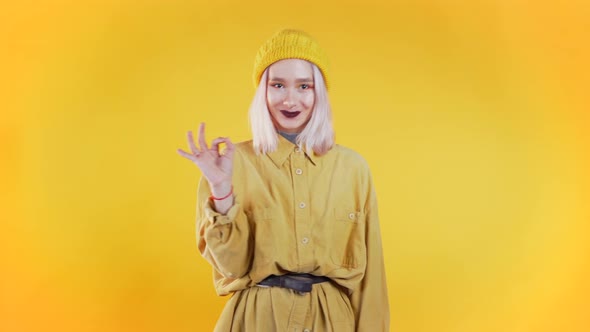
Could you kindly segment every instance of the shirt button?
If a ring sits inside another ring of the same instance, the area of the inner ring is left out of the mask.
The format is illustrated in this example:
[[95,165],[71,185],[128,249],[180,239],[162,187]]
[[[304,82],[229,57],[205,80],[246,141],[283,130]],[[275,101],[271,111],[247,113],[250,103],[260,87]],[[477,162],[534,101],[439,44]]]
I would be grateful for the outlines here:
[[301,148],[298,147],[294,150],[298,153],[301,152]]
[[309,238],[305,237],[303,239],[302,237],[302,242],[303,244],[307,244],[309,242]]
[[308,329],[304,329],[303,332],[312,332]]
[[351,220],[355,219],[355,213],[350,213],[349,215],[349,219],[351,219]]
[[299,205],[300,208],[302,209],[306,207],[306,204],[303,202],[302,201]]
[[300,175],[304,172],[302,170],[298,168],[299,169],[295,169],[297,170],[295,171],[297,175]]

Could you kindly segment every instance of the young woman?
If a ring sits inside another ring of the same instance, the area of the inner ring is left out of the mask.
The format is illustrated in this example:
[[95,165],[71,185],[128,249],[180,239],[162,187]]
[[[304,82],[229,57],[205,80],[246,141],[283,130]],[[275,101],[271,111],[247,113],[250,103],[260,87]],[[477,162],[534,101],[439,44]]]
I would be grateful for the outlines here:
[[[368,331],[389,331],[389,309],[376,197],[369,166],[360,155],[349,149],[335,144],[327,89],[329,85],[326,55],[313,38],[299,30],[282,30],[275,34],[259,49],[254,65],[254,83],[258,87],[249,111],[253,140],[234,145],[228,138],[216,138],[208,146],[203,123],[200,127],[197,147],[189,130],[188,135],[190,153],[178,149],[180,154],[194,162],[203,173],[198,190],[197,215],[197,248],[213,268],[215,289],[219,295],[232,294],[219,319],[215,331],[281,331]],[[220,152],[220,143],[226,144],[225,152]]]

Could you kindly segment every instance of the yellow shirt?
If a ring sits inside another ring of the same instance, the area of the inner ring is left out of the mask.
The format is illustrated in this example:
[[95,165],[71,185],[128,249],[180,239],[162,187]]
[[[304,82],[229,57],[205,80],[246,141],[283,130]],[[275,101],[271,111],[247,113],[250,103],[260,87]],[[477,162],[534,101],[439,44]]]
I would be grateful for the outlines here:
[[[236,144],[233,179],[234,193],[234,204],[225,216],[215,212],[209,201],[210,191],[206,180],[201,179],[198,192],[197,213],[197,244],[202,255],[213,267],[215,289],[220,296],[234,293],[220,317],[216,331],[266,331],[269,327],[258,322],[239,322],[238,312],[248,310],[245,291],[270,293],[258,296],[258,302],[250,300],[251,305],[269,306],[273,315],[280,316],[282,311],[286,318],[275,317],[274,330],[298,330],[323,331],[338,330],[339,322],[344,322],[351,316],[350,331],[387,331],[389,327],[389,309],[376,197],[371,175],[366,162],[358,153],[336,144],[327,154],[321,156],[306,152],[279,135],[279,145],[276,151],[263,155],[255,155],[251,141]],[[269,275],[281,275],[290,272],[328,276],[336,285],[315,284],[302,309],[314,307],[313,313],[302,314],[301,323],[296,320],[292,303],[285,308],[279,306],[281,297],[292,296],[289,289],[264,289],[255,285]],[[327,294],[328,299],[341,296],[340,302],[323,306],[317,292]],[[311,314],[329,316],[324,323],[310,318]]]

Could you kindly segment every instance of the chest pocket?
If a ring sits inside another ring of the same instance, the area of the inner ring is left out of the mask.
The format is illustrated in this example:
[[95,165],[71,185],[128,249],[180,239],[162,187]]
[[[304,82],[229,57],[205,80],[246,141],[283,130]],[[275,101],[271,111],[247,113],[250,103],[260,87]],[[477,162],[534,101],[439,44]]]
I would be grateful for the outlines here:
[[267,264],[273,259],[273,254],[275,250],[275,235],[273,229],[273,225],[274,213],[270,207],[260,207],[246,213],[252,230],[253,236],[254,249],[253,254],[252,267],[255,267]]
[[332,234],[332,244],[330,252],[330,256],[333,264],[337,266],[350,269],[365,266],[366,262],[365,227],[365,216],[362,212],[351,209],[336,208],[334,211],[334,228]]

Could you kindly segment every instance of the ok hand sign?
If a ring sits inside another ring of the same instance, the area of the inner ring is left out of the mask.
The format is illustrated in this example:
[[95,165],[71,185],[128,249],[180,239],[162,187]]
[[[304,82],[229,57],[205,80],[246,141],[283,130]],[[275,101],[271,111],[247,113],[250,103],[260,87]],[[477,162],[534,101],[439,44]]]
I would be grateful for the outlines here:
[[[205,124],[201,123],[199,129],[199,135],[198,139],[199,145],[198,149],[194,142],[192,131],[188,131],[187,136],[189,147],[192,153],[185,152],[181,149],[177,150],[180,155],[190,160],[198,166],[204,176],[208,181],[214,195],[216,191],[231,188],[232,179],[234,147],[233,143],[226,137],[220,137],[213,140],[209,149],[205,137]],[[220,143],[226,143],[226,148],[223,153],[218,149]]]

